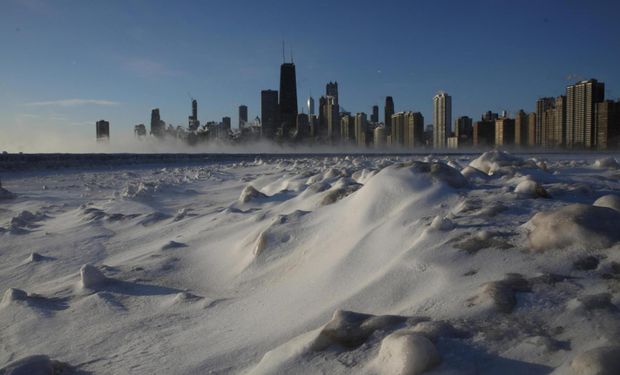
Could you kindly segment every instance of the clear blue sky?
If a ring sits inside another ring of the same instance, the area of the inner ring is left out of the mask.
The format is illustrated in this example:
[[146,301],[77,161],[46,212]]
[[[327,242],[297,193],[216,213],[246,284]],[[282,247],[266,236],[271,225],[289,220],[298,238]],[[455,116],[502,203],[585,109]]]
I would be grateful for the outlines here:
[[485,110],[533,110],[536,97],[561,95],[567,84],[590,76],[606,82],[606,97],[620,98],[620,2],[612,0],[587,0],[387,1],[269,1],[156,1],[152,0],[102,1],[1,0],[0,11],[0,149],[11,149],[10,145],[20,142],[20,150],[28,151],[28,144],[19,137],[33,130],[58,134],[81,134],[94,138],[94,122],[101,118],[110,120],[113,138],[130,133],[135,123],[149,123],[150,109],[158,106],[165,122],[186,125],[191,108],[189,94],[199,101],[199,120],[218,120],[228,114],[237,123],[237,105],[248,104],[251,119],[259,114],[261,89],[277,89],[282,40],[292,47],[297,68],[299,106],[303,105],[310,91],[316,99],[323,93],[326,81],[338,80],[341,105],[351,112],[370,112],[372,104],[380,104],[382,116],[384,96],[393,95],[396,109],[422,111],[428,124],[432,121],[432,96],[441,89],[453,96],[453,118],[466,114],[477,119]]

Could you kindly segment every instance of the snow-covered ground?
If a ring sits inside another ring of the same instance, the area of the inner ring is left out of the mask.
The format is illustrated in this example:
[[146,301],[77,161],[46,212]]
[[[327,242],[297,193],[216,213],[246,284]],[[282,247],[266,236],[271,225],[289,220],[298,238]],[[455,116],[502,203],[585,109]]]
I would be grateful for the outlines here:
[[411,157],[400,156],[276,157],[203,164],[135,165],[106,169],[12,172],[3,174],[0,195],[0,333],[0,366],[6,372],[43,370],[47,373],[144,374],[319,374],[620,374],[620,170],[613,155],[513,155],[493,151],[482,155]]

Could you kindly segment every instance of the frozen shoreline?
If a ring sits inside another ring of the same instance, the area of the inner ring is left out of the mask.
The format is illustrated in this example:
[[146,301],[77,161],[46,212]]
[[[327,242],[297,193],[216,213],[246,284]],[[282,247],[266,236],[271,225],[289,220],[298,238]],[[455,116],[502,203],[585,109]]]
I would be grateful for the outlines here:
[[590,349],[619,346],[620,249],[613,225],[619,215],[610,196],[620,192],[620,171],[607,154],[483,154],[425,155],[208,155],[196,155],[185,159],[174,156],[116,156],[101,167],[102,156],[83,156],[97,167],[72,167],[48,173],[45,162],[31,170],[3,173],[3,187],[18,196],[0,202],[0,290],[5,293],[0,308],[0,368],[22,357],[42,354],[83,371],[100,373],[224,373],[389,373],[408,370],[434,374],[479,373],[579,373]]

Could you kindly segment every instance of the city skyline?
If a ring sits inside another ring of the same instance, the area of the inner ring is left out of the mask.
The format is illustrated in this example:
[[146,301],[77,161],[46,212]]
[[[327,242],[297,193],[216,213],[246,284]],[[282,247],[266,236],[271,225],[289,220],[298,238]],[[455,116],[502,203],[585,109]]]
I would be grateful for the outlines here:
[[[611,16],[619,4],[604,1],[597,7],[575,2],[549,1],[533,9],[525,3],[505,4],[501,10],[490,2],[475,2],[466,7],[456,2],[447,2],[447,20],[471,20],[460,33],[453,24],[438,32],[424,19],[411,30],[392,23],[382,32],[379,26],[359,33],[338,29],[335,35],[341,43],[338,48],[323,46],[324,31],[307,26],[295,27],[292,21],[277,25],[268,11],[278,8],[278,2],[261,6],[248,2],[232,5],[211,6],[187,1],[176,7],[157,2],[148,7],[140,1],[85,5],[68,2],[72,8],[41,2],[9,1],[2,16],[3,40],[8,56],[0,64],[0,136],[3,148],[21,140],[20,135],[35,131],[69,132],[91,136],[93,123],[104,117],[112,125],[112,138],[132,134],[134,124],[148,123],[148,112],[159,107],[163,117],[174,125],[187,125],[187,101],[192,97],[199,101],[198,117],[205,122],[230,116],[235,127],[238,123],[238,105],[248,105],[248,119],[260,116],[260,90],[277,88],[282,39],[286,39],[287,59],[292,49],[297,70],[298,111],[302,109],[310,93],[321,93],[326,82],[339,82],[340,106],[353,113],[371,113],[374,104],[381,108],[381,119],[386,96],[394,97],[395,112],[412,110],[421,112],[430,124],[432,116],[432,96],[443,89],[454,97],[452,117],[468,116],[476,118],[487,110],[516,112],[522,108],[531,113],[537,98],[563,96],[565,87],[583,79],[596,78],[605,83],[605,99],[617,99],[620,95],[620,74],[613,64],[620,53],[613,45],[620,28]],[[379,18],[389,12],[373,2],[361,2],[356,7],[318,2],[308,15],[334,26],[343,15]],[[61,19],[74,20],[80,28],[93,19],[102,8],[110,16],[120,12],[127,14],[118,20],[110,19],[109,36],[96,29],[73,36],[70,26],[58,27]],[[401,10],[432,16],[440,13],[442,6],[394,2],[386,4]],[[187,23],[169,36],[154,26],[168,17],[175,19],[187,16]],[[223,21],[191,22],[196,16],[192,11],[220,15]],[[508,31],[498,26],[515,24],[530,19],[530,31]],[[245,22],[241,26],[218,28],[237,11]],[[575,56],[562,51],[568,43],[578,46],[581,53]],[[392,53],[404,43],[418,49],[400,54]],[[265,17],[260,22],[249,19],[256,8]],[[447,44],[445,53],[434,47],[439,41]],[[355,59],[346,51],[364,51]],[[553,35],[568,37],[569,41],[555,41]],[[247,38],[259,43],[255,46],[241,42]],[[391,37],[393,43],[382,44],[377,41]],[[207,33],[211,30],[221,30],[217,37]],[[170,44],[172,39],[184,41],[178,46]],[[75,43],[83,45],[82,49],[72,49]],[[46,55],[45,62],[35,57]],[[477,17],[486,9],[486,17]]]

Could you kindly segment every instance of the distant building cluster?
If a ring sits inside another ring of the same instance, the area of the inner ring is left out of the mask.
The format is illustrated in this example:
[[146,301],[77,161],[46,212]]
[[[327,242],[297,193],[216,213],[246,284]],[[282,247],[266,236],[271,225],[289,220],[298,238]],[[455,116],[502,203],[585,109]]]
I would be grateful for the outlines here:
[[[553,149],[620,149],[620,101],[605,100],[604,84],[593,78],[567,86],[565,96],[538,98],[534,112],[518,111],[511,118],[506,111],[498,114],[488,110],[477,122],[465,115],[452,120],[452,97],[443,91],[433,97],[433,124],[426,124],[422,113],[409,110],[396,112],[393,97],[385,97],[383,122],[379,120],[379,105],[373,105],[370,117],[364,112],[350,113],[340,105],[338,82],[327,82],[324,95],[318,98],[318,108],[312,95],[306,100],[307,114],[304,108],[299,113],[295,65],[292,60],[281,64],[279,90],[267,89],[261,91],[260,116],[249,122],[248,108],[245,104],[238,107],[238,129],[232,130],[230,117],[223,117],[221,121],[209,121],[202,125],[198,117],[198,102],[192,98],[192,110],[186,127],[167,124],[161,118],[159,108],[152,109],[149,129],[143,124],[134,125],[135,137],[142,138],[150,135],[157,138],[171,137],[183,140],[191,145],[212,141],[236,143],[265,139],[280,143],[298,143],[359,146],[383,149],[392,148],[400,150],[505,147],[537,147]],[[109,140],[109,123],[102,120],[97,122],[97,141]]]

